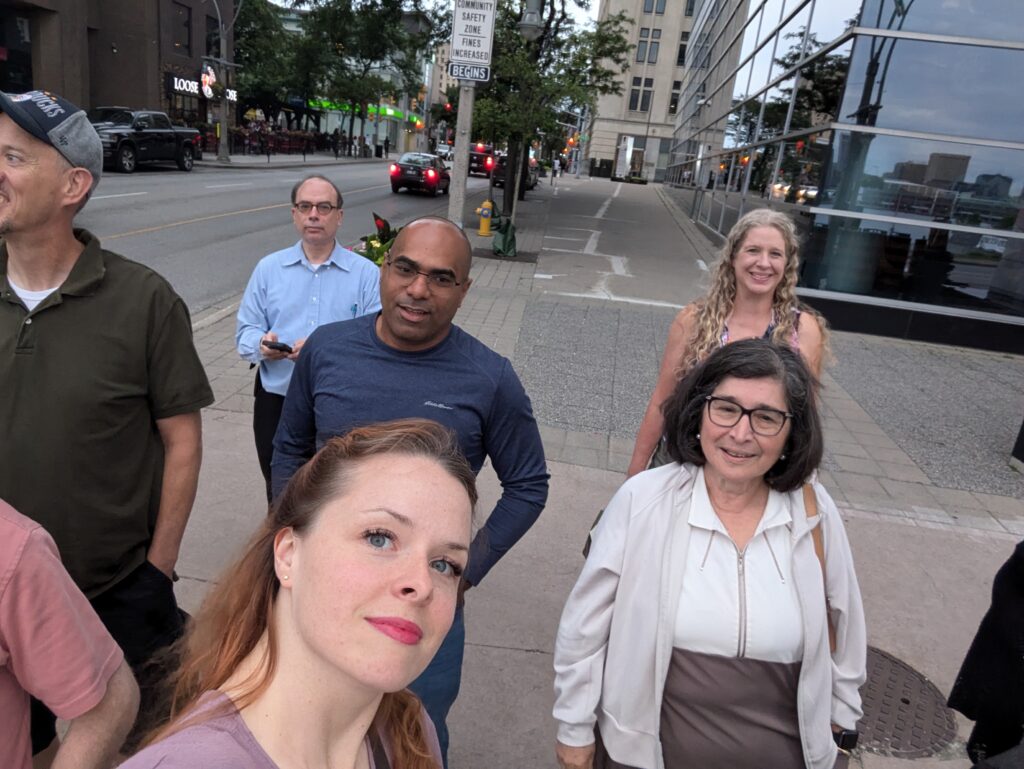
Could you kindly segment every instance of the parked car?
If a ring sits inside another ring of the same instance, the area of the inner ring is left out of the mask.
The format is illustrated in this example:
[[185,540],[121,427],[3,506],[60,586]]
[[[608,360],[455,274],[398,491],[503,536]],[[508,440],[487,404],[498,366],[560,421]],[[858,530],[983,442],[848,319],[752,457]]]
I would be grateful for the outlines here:
[[194,129],[173,126],[166,113],[154,111],[135,111],[121,107],[100,107],[89,110],[88,117],[99,135],[103,146],[104,163],[123,173],[133,173],[141,162],[175,161],[180,169],[187,172],[192,170],[194,160],[199,153],[200,133]]
[[[507,159],[507,155],[503,155],[498,158],[496,166],[494,170],[494,176],[493,185],[499,187],[503,187],[506,177]],[[526,189],[531,190],[537,185],[539,177],[539,171],[537,162],[535,158],[530,158],[528,168],[528,174],[525,183]]]
[[495,165],[495,158],[492,146],[479,142],[471,146],[469,166],[469,175],[479,174],[490,177]]
[[435,154],[439,157],[445,160],[451,159],[453,154],[453,149],[452,145],[445,143],[438,143],[435,149]]
[[413,152],[403,154],[396,162],[390,164],[389,171],[392,193],[398,193],[401,188],[417,189],[436,195],[440,192],[448,193],[451,181],[449,171],[443,160],[435,155]]

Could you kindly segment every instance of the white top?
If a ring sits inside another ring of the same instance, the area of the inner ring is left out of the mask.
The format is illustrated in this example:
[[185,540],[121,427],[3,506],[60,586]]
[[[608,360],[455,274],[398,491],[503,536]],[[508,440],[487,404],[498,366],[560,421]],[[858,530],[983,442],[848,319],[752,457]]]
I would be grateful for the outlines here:
[[30,312],[41,302],[48,296],[59,288],[59,286],[37,291],[31,291],[16,284],[8,274],[7,279],[12,289],[22,301]]
[[770,490],[765,510],[755,532],[742,552],[737,549],[711,504],[702,467],[694,480],[688,522],[692,528],[675,622],[674,647],[702,653],[786,663],[800,661],[803,655],[802,613],[792,574],[791,516],[782,494]]

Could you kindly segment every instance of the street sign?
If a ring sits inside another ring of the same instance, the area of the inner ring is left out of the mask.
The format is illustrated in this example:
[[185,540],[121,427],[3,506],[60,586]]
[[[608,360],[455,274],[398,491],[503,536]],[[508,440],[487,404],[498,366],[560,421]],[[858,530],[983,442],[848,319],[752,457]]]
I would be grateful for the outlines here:
[[490,78],[490,66],[469,65],[453,62],[449,62],[447,70],[449,76],[456,79],[483,82],[488,82]]
[[451,63],[472,65],[487,67],[491,64],[491,52],[493,40],[493,32],[496,9],[496,0],[454,0],[453,27],[449,59]]

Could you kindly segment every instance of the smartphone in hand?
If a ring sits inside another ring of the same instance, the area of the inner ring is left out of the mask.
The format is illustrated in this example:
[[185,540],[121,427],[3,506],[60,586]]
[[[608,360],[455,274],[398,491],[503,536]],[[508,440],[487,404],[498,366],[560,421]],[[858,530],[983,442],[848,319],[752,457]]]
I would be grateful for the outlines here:
[[288,344],[280,342],[263,340],[262,344],[270,349],[290,354],[293,352],[293,348]]

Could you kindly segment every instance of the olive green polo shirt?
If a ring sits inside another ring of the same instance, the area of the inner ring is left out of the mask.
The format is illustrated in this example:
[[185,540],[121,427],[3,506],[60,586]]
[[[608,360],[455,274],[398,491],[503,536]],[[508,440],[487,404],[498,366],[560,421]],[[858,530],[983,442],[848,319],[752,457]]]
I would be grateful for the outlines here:
[[65,282],[30,313],[7,281],[7,244],[0,242],[0,422],[5,428],[0,445],[0,496],[17,510],[41,524],[56,540],[63,562],[77,585],[90,597],[100,594],[140,565],[145,558],[159,508],[164,451],[155,420],[197,411],[213,402],[213,394],[193,344],[188,310],[166,280],[150,269],[101,248],[99,241],[85,230],[75,230],[75,237],[86,246]]

